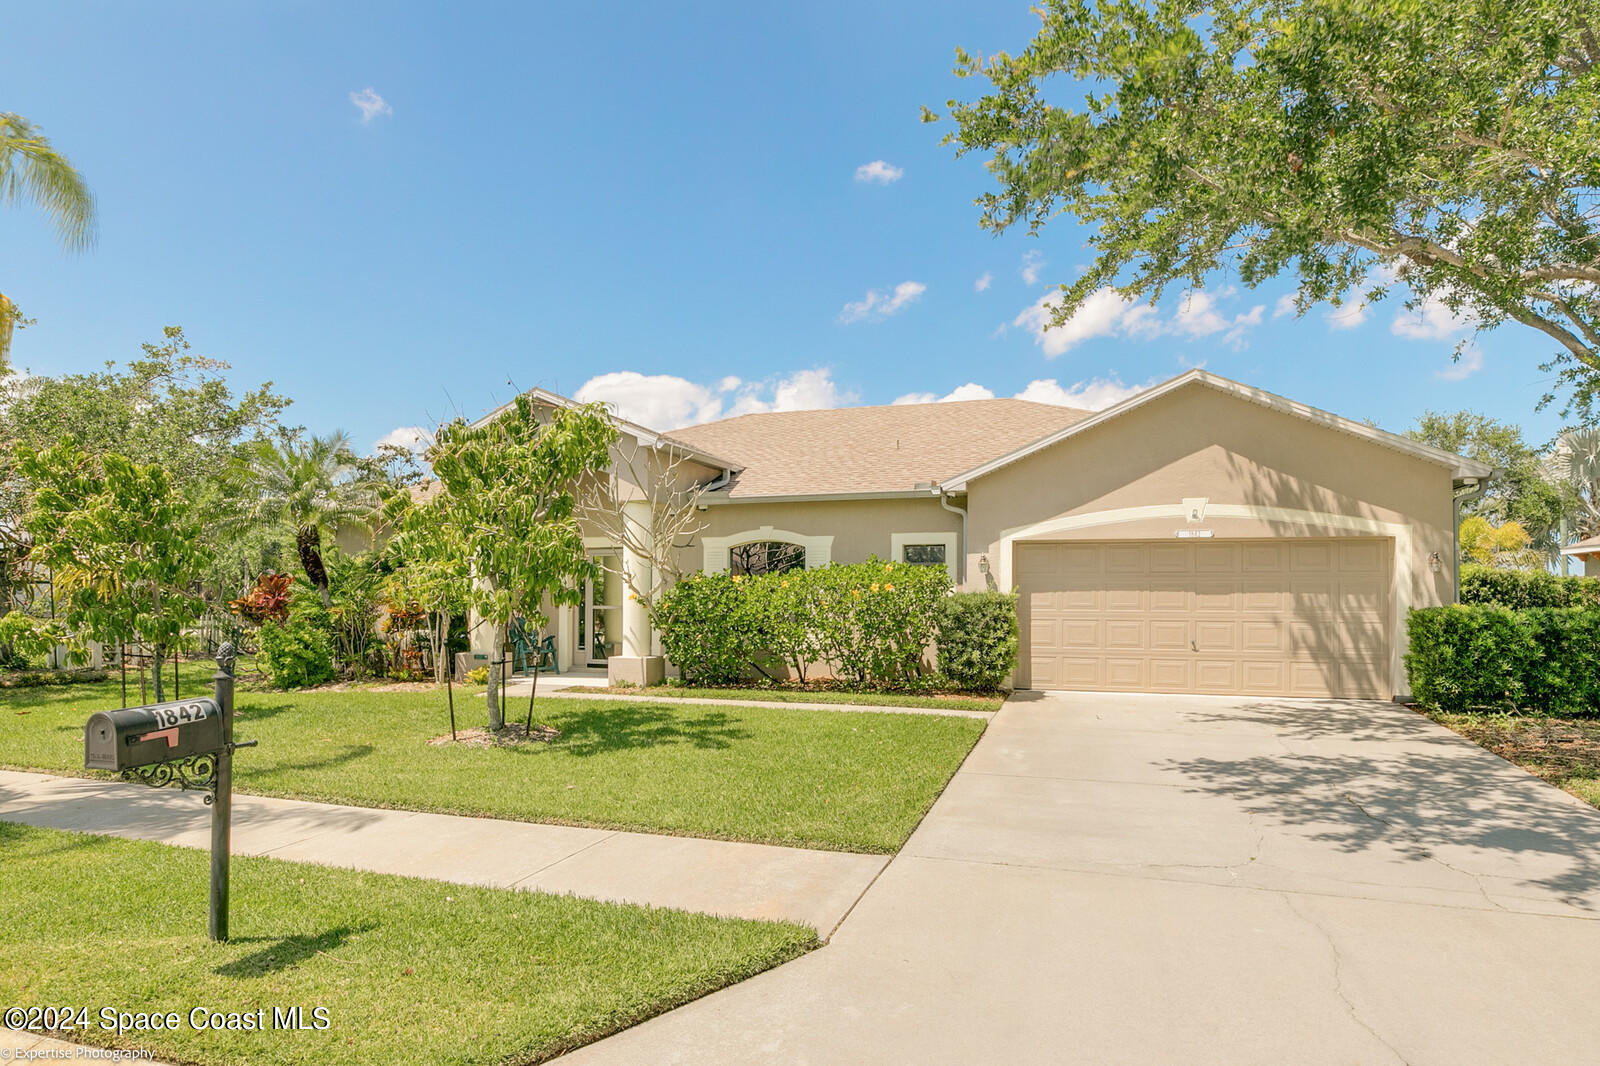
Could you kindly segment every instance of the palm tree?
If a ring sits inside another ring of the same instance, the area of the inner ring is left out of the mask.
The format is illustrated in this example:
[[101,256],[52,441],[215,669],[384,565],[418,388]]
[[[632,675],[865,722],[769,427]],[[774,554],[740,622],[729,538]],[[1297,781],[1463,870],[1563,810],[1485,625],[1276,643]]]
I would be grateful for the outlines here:
[[1577,498],[1577,534],[1580,539],[1600,535],[1600,427],[1563,430],[1545,461],[1546,475],[1552,481],[1569,487]]
[[298,555],[307,578],[317,588],[325,605],[331,602],[329,580],[322,556],[322,535],[335,533],[341,523],[363,523],[371,514],[376,503],[363,479],[347,433],[337,431],[326,436],[260,442],[247,453],[246,472],[253,501],[252,516],[258,520],[283,521],[294,528]]
[[[92,245],[95,233],[95,201],[82,177],[37,128],[24,117],[8,112],[0,112],[0,203],[32,202],[49,216],[63,245],[72,251]],[[0,374],[7,372],[12,331],[21,317],[11,300],[0,292]]]

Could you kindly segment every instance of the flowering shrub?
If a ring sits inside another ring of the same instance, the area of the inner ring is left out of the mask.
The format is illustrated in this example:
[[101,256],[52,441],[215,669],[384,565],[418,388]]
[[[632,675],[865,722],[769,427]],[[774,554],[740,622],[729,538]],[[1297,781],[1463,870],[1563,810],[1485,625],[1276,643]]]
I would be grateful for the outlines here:
[[706,573],[686,579],[659,597],[653,617],[668,655],[687,680],[698,683],[726,683],[741,680],[777,657],[803,681],[808,668],[819,661],[831,664],[837,674],[858,682],[901,682],[920,676],[922,661],[937,632],[942,603],[951,588],[945,568],[872,560],[868,562],[753,577]]

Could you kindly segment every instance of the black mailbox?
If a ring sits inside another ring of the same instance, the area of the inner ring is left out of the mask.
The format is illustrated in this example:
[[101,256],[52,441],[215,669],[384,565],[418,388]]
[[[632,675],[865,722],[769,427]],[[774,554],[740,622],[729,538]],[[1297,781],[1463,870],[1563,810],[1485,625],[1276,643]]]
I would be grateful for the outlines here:
[[222,710],[213,698],[199,698],[96,713],[87,721],[85,729],[85,768],[117,771],[172,761],[195,755],[221,752],[224,747]]

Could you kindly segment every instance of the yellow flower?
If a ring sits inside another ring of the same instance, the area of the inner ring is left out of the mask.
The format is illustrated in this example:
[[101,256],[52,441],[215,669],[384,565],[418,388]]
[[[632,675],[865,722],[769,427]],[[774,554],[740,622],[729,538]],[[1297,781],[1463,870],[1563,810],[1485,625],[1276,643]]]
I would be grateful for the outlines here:
[[892,564],[885,564],[883,569],[886,574],[892,572],[893,568]]
[[871,591],[875,592],[879,591],[880,585],[875,582],[871,584],[870,589]]
[[789,587],[790,582],[786,579],[783,579],[780,584],[783,589]]
[[740,583],[743,579],[743,575],[736,574],[731,576],[731,580],[735,583]]
[[861,593],[860,589],[852,589],[851,592],[852,596],[858,598],[860,597]]
[[891,583],[889,583],[884,586],[886,591],[894,591],[894,585]]

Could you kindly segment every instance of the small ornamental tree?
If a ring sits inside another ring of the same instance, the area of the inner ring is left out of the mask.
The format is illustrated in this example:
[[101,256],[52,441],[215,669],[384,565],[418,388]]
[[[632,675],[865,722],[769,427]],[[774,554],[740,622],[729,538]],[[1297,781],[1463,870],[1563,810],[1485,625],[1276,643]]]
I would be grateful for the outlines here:
[[450,523],[443,507],[437,500],[419,504],[409,493],[396,493],[385,504],[383,516],[389,535],[385,550],[397,566],[387,579],[387,592],[394,604],[415,604],[426,613],[436,683],[444,684],[450,671],[448,645],[451,616],[467,607],[470,579],[465,543],[458,528]]
[[23,449],[18,452],[18,469],[34,486],[33,504],[26,518],[33,561],[52,570],[64,628],[76,638],[117,645],[136,639],[154,652],[154,698],[164,700],[161,663],[185,625],[199,617],[203,603],[193,592],[208,561],[192,506],[180,495],[162,467],[142,465],[114,452],[91,457],[70,439],[42,452]]
[[473,426],[459,419],[441,428],[427,456],[443,490],[437,501],[445,522],[459,541],[473,577],[468,600],[491,631],[492,656],[487,698],[490,728],[497,730],[505,724],[499,696],[500,665],[508,628],[513,619],[523,618],[529,629],[542,631],[549,621],[540,608],[546,599],[557,605],[579,603],[584,579],[595,577],[596,567],[586,554],[576,513],[579,482],[607,469],[618,429],[604,407],[597,404],[555,408],[547,413],[520,395],[509,409],[485,423]]

